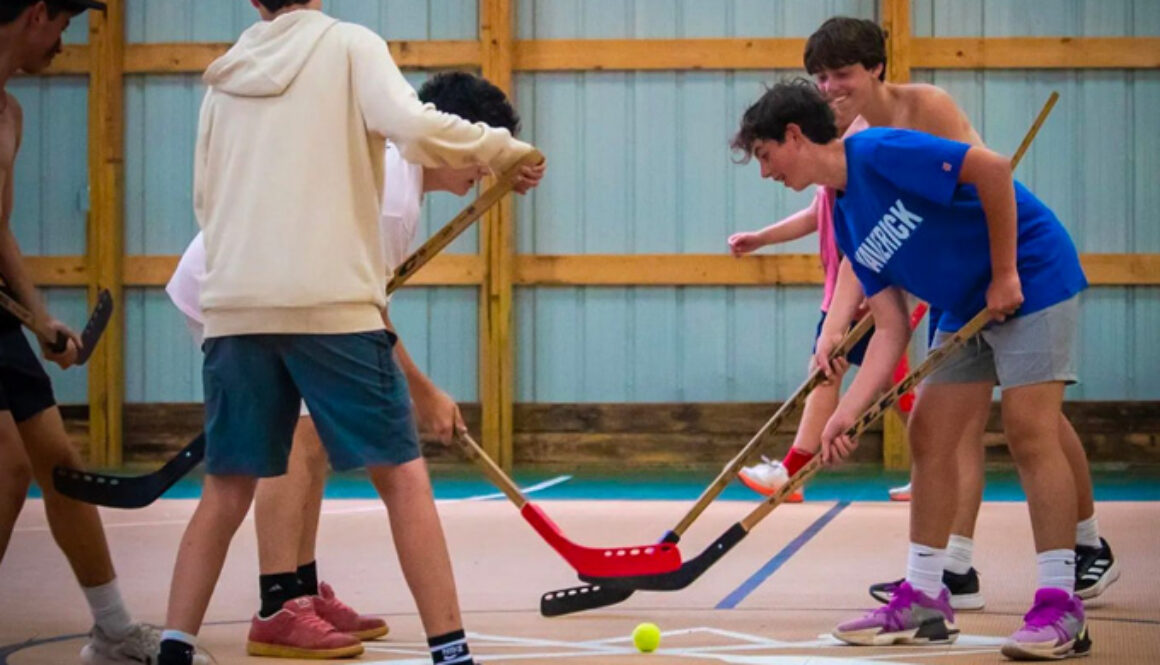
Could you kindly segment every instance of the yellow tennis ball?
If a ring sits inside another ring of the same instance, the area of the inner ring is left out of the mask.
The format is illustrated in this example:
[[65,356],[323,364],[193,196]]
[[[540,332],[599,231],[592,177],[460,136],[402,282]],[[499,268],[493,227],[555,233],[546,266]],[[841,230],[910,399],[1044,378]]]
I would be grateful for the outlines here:
[[659,647],[661,636],[660,630],[656,624],[646,622],[636,626],[632,634],[632,639],[634,644],[638,650],[644,653],[649,653],[654,651]]

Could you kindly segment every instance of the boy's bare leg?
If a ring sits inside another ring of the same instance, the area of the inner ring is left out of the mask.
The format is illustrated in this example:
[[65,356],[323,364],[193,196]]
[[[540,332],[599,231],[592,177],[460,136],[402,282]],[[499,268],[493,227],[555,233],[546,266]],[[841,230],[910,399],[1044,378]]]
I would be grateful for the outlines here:
[[1078,521],[1083,521],[1090,518],[1095,514],[1094,491],[1088,459],[1078,434],[1066,416],[1060,413],[1059,434],[1061,447],[1071,469],[1076,487],[1077,499],[1077,513]]
[[227,476],[207,475],[199,504],[185,531],[180,544],[170,589],[166,623],[166,627],[194,635],[199,631],[214,588],[218,580],[232,538],[247,513],[255,491],[256,478],[249,476]]
[[1061,408],[1064,386],[1063,382],[1050,382],[1012,388],[1003,392],[1002,403],[1004,430],[1028,501],[1037,552],[1061,549],[1073,550],[1075,545],[1075,530],[1077,510],[1075,478],[1060,441]]
[[972,540],[976,526],[985,484],[985,449],[983,438],[991,407],[991,395],[989,391],[985,402],[980,401],[967,416],[962,435],[956,445],[956,464],[959,471],[958,501],[951,533]]
[[95,587],[111,582],[115,574],[100,516],[95,506],[68,498],[55,491],[52,480],[54,466],[60,465],[82,469],[83,463],[68,436],[58,408],[53,406],[18,424],[19,433],[25,444],[36,480],[42,491],[47,518],[54,540],[65,555],[79,583],[84,587]]
[[840,390],[841,386],[839,380],[818,385],[807,397],[797,431],[795,435],[792,447],[814,454],[819,452],[821,444],[821,435],[826,423],[836,410],[840,397]]
[[387,506],[396,550],[403,572],[416,603],[427,636],[438,636],[462,629],[462,622],[450,558],[435,503],[425,461],[421,458],[398,466],[376,466],[368,468],[370,478]]
[[296,427],[286,475],[263,479],[258,482],[255,498],[255,526],[257,535],[260,573],[266,575],[296,571],[299,566],[313,561],[316,538],[327,466],[327,457],[318,434],[310,417],[301,417]]
[[957,466],[958,444],[972,423],[972,417],[984,403],[989,407],[992,388],[991,383],[947,383],[943,384],[923,384],[918,390],[916,402],[907,425],[912,457],[912,502],[910,514],[910,538],[912,543],[939,549],[946,548],[957,506],[960,475]]
[[24,504],[33,474],[31,464],[24,449],[20,434],[10,411],[0,411],[0,563],[2,563],[16,520]]

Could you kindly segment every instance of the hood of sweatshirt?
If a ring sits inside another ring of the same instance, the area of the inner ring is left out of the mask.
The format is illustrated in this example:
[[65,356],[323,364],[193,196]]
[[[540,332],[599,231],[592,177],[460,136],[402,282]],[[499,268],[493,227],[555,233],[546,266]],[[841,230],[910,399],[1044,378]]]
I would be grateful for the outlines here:
[[289,12],[279,16],[274,21],[262,21],[248,28],[227,52],[212,63],[203,76],[204,82],[218,90],[235,96],[256,97],[280,96],[293,82],[306,64],[318,43],[330,28],[337,24],[338,20],[319,11],[302,9]]

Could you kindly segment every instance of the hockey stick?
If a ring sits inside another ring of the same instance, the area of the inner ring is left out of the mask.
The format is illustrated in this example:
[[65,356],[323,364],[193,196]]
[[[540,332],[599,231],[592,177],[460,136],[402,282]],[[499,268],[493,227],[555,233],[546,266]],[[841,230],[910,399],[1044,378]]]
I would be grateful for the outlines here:
[[666,543],[614,548],[592,548],[579,545],[565,537],[560,529],[539,506],[529,501],[510,478],[466,432],[455,436],[466,456],[480,466],[486,476],[519,509],[522,516],[549,545],[582,576],[607,577],[648,575],[676,571],[681,564],[680,553],[675,544]]
[[[759,430],[736,456],[726,465],[675,527],[666,533],[660,543],[677,543],[690,526],[729,484],[747,460],[761,445],[769,434],[773,432],[795,411],[804,403],[810,392],[825,380],[824,372],[818,368],[808,378]],[[630,588],[615,588],[604,585],[573,587],[546,593],[541,598],[541,615],[548,617],[564,615],[617,603],[627,599],[634,591]],[[843,357],[866,335],[873,325],[872,317],[866,315],[854,327],[849,330],[832,354],[831,358]]]
[[[205,454],[204,431],[155,472],[137,476],[119,476],[88,472],[61,466],[54,468],[54,488],[63,495],[85,502],[112,507],[137,508],[151,504],[175,483],[200,463]],[[534,149],[502,173],[495,183],[469,204],[398,266],[386,289],[388,295],[398,289],[424,265],[512,190],[515,179],[523,166],[543,163],[544,156]]]
[[[619,588],[598,584],[566,588],[541,595],[541,614],[548,617],[559,616],[604,607],[622,602],[632,595],[633,590],[629,588]],[[1017,167],[1059,98],[1059,93],[1053,91],[1022,141],[1011,161],[1012,169]],[[737,538],[727,547],[732,547],[744,534],[733,533],[730,539],[724,536],[717,542],[724,547],[731,538]],[[664,537],[667,542],[677,542],[683,530],[677,534],[675,529]],[[712,562],[702,553],[698,564],[707,568]],[[917,321],[912,321],[913,328]],[[718,556],[723,556],[723,550]]]
[[[799,470],[786,485],[756,506],[748,515],[731,527],[699,555],[685,563],[677,571],[656,575],[646,575],[633,578],[581,576],[585,581],[605,586],[642,590],[669,591],[682,589],[690,585],[754,529],[758,523],[824,467],[819,454]],[[984,309],[940,346],[932,350],[927,357],[915,370],[876,401],[847,431],[851,437],[857,437],[876,421],[901,397],[937,368],[950,353],[956,350],[993,320],[990,312]]]
[[[81,344],[74,364],[79,366],[86,363],[107,326],[114,309],[112,298],[109,290],[102,290],[98,292],[96,303],[81,334]],[[59,354],[67,349],[68,338],[63,332],[50,330],[27,308],[5,292],[0,289],[0,307],[8,311],[46,343],[50,351]]]

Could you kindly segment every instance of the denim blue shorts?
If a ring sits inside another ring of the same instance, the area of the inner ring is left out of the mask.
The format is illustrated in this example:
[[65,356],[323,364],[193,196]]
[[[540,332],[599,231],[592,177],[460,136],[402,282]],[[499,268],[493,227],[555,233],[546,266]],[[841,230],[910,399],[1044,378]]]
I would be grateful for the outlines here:
[[206,340],[203,372],[206,402],[207,469],[210,474],[267,477],[285,474],[295,426],[299,418],[300,400],[305,400],[334,470],[347,470],[367,466],[404,464],[418,458],[421,453],[407,383],[392,354],[397,337],[385,330],[346,334],[264,334],[217,337]]
[[[862,363],[871,338],[874,332],[872,327],[853,348],[848,353],[846,357],[850,364],[860,366]],[[814,346],[811,352],[816,352],[816,340],[820,335],[827,316],[827,312],[823,310],[816,329]],[[853,329],[857,324],[857,320],[851,323],[850,329]]]

